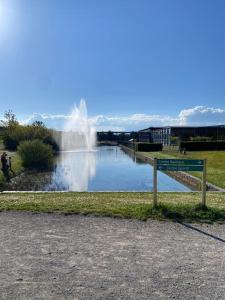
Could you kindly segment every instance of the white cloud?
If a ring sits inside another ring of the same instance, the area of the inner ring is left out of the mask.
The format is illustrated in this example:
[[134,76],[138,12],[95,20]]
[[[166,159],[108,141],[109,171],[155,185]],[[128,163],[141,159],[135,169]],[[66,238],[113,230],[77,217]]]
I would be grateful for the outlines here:
[[20,123],[25,124],[31,124],[35,121],[41,121],[48,127],[60,130],[64,128],[64,124],[66,120],[67,120],[72,116],[66,115],[62,115],[44,114],[35,113],[27,117],[25,120],[20,120]]
[[114,128],[118,128],[118,130],[138,130],[146,127],[153,126],[162,126],[166,124],[168,124],[172,122],[177,124],[176,120],[168,116],[153,115],[139,114],[132,114],[134,115],[122,116],[102,116],[102,115],[94,117],[90,119],[93,125],[102,130],[106,130],[103,128],[107,128],[113,130],[117,130],[117,129]]
[[[145,128],[152,126],[181,125],[206,125],[221,124],[225,124],[225,109],[217,108],[210,108],[202,106],[195,106],[197,107],[182,110],[179,115],[174,117],[166,115],[134,114],[125,116],[109,116],[99,115],[92,117],[89,119],[92,125],[96,127],[97,130],[101,130],[105,131],[112,130],[116,131],[131,130],[137,130]],[[36,120],[45,122],[46,126],[60,130],[64,128],[64,122],[72,117],[68,115],[37,114],[37,113],[30,116],[25,120],[21,121],[21,123],[30,124]]]
[[220,124],[224,124],[225,122],[225,110],[220,108],[212,108],[201,106],[196,106],[196,107],[188,109],[182,110],[179,115],[180,122],[183,124],[198,125],[205,125]]

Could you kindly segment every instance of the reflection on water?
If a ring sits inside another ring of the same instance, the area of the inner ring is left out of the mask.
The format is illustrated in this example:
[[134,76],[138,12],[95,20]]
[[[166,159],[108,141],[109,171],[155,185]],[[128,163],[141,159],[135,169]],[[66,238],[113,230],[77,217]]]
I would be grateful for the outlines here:
[[[96,148],[96,151],[89,152],[85,151],[69,152],[62,152],[58,159],[56,168],[53,174],[51,184],[46,188],[50,190],[87,191],[152,191],[153,187],[153,171],[150,165],[139,161],[123,152],[118,146],[102,146]],[[189,189],[180,183],[161,172],[158,172],[158,191],[188,191]]]
[[49,188],[51,190],[59,190],[80,191],[84,191],[88,190],[88,184],[90,179],[95,176],[96,168],[96,151],[89,152],[87,151],[81,151],[73,152],[67,151],[69,152],[62,152],[59,157],[57,161],[56,167],[52,177],[52,182]]

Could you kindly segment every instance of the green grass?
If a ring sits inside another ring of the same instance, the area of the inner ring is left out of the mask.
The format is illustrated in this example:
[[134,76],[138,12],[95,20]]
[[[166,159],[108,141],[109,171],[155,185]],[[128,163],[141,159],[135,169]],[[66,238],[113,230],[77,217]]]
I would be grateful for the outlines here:
[[185,193],[159,193],[159,205],[157,209],[152,208],[152,193],[134,193],[130,192],[116,193],[74,193],[6,193],[0,194],[0,211],[6,211],[10,210],[17,211],[48,212],[49,213],[56,212],[70,214],[68,213],[91,214],[99,216],[105,216],[127,218],[132,218],[142,220],[146,220],[149,218],[160,220],[168,219],[192,222],[192,221],[205,222],[225,222],[225,193],[207,193],[207,200],[208,208],[204,210],[200,209],[199,205],[201,194],[197,192]]
[[[168,158],[197,159],[207,159],[207,181],[220,187],[225,189],[225,151],[196,151],[194,152],[187,152],[186,156],[177,152],[146,152],[142,153],[147,156],[161,158]],[[202,177],[202,173],[200,172],[191,172],[190,174],[200,178]]]

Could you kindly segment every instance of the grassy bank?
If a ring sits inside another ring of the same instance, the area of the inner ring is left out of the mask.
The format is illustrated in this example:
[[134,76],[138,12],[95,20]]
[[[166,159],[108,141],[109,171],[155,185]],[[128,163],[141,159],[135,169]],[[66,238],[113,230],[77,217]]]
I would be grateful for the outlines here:
[[159,208],[154,210],[151,204],[152,200],[152,193],[131,193],[127,192],[119,193],[115,192],[113,193],[8,193],[0,194],[0,210],[3,211],[11,210],[18,211],[49,212],[91,214],[102,216],[106,216],[128,218],[133,218],[143,220],[150,218],[161,220],[166,219],[185,221],[215,222],[216,221],[225,222],[225,193],[207,193],[207,199],[208,209],[203,211],[199,209],[200,193],[196,192],[188,193],[159,193]]
[[[225,189],[225,151],[197,151],[195,152],[187,152],[186,156],[177,152],[145,152],[143,153],[147,156],[161,158],[165,158],[198,159],[207,159],[207,181],[220,187]],[[191,174],[194,176],[201,178],[203,173],[199,172],[192,172]]]

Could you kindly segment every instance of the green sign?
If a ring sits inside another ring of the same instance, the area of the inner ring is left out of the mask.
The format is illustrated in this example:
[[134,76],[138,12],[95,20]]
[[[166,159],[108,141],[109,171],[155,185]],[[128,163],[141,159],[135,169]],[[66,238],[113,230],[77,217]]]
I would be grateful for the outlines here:
[[157,159],[157,165],[168,165],[185,166],[202,166],[204,165],[204,161],[202,160],[197,160],[181,159]]
[[157,165],[157,170],[162,171],[169,171],[173,172],[172,171],[176,172],[181,171],[185,172],[192,171],[203,171],[203,166],[199,165],[174,165],[176,164],[172,165],[172,164],[170,165]]
[[154,158],[153,171],[153,207],[157,207],[157,170],[162,171],[175,172],[184,171],[182,172],[197,171],[202,171],[202,207],[206,207],[206,159],[202,160],[186,159],[160,159]]

